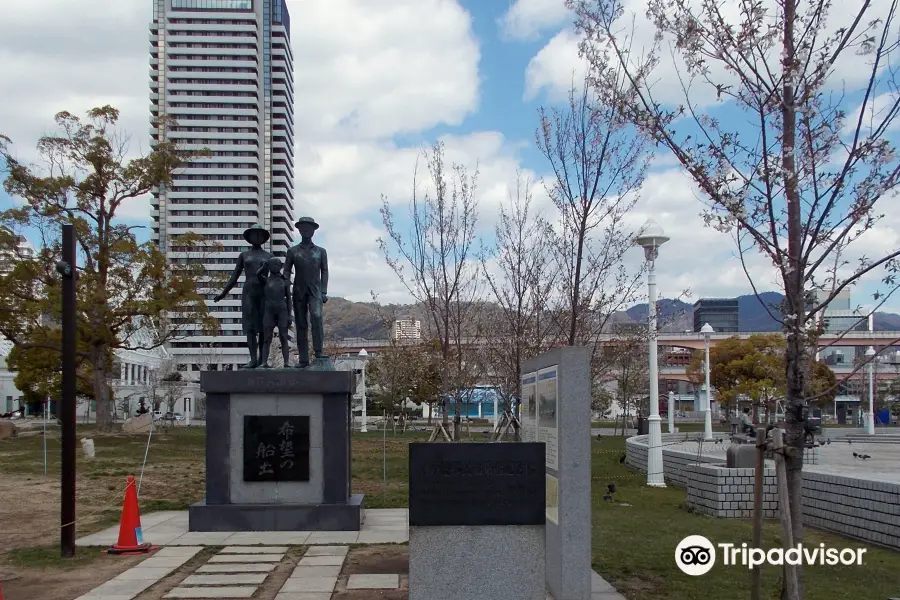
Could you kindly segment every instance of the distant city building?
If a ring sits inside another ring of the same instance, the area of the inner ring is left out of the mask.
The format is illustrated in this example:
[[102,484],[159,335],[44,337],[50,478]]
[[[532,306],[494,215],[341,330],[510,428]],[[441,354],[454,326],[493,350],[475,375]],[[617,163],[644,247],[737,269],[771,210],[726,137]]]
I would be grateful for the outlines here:
[[[851,289],[845,288],[836,294],[834,298],[829,303],[826,311],[848,311],[852,309],[851,302]],[[815,295],[817,303],[823,302],[831,292],[823,291],[817,291]]]
[[740,332],[739,323],[739,303],[737,299],[702,298],[693,305],[693,324],[695,332],[699,332],[705,323],[709,323],[717,333],[736,333]]
[[18,235],[16,238],[16,250],[5,248],[0,249],[0,274],[7,274],[12,271],[17,261],[24,259],[30,259],[34,257],[35,251],[32,245],[28,242],[24,236]]
[[409,319],[399,319],[394,321],[392,329],[392,338],[395,340],[417,340],[421,339],[421,323],[419,320]]

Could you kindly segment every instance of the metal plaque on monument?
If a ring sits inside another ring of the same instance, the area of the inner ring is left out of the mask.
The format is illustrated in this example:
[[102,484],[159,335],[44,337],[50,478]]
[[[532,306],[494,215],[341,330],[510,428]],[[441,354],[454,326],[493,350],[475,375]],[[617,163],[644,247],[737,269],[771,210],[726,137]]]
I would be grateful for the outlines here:
[[[257,225],[243,233],[251,248],[238,256],[233,274],[215,302],[223,300],[243,275],[241,318],[251,360],[238,371],[202,371],[200,385],[207,398],[206,453],[206,498],[189,508],[189,531],[359,531],[363,516],[363,495],[351,493],[350,476],[351,396],[355,385],[353,372],[335,371],[331,359],[323,354],[323,306],[327,301],[328,266],[326,252],[310,241],[318,225],[308,216],[297,221],[302,240],[282,260],[263,249],[270,233]],[[277,328],[285,367],[272,368],[269,363],[269,349]],[[294,322],[297,326],[299,365],[290,365],[289,330]],[[309,360],[307,333],[312,327],[313,362]]]

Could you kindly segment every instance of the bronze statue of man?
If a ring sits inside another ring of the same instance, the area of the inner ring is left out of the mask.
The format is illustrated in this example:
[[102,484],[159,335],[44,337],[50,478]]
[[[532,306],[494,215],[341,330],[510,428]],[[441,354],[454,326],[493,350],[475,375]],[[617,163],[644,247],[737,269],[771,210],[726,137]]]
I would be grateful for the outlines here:
[[214,302],[218,302],[224,298],[236,284],[242,273],[245,277],[241,297],[241,320],[243,332],[246,336],[250,355],[250,362],[241,368],[255,368],[259,366],[259,351],[262,347],[263,339],[263,322],[265,298],[264,293],[264,285],[256,275],[273,255],[261,247],[270,239],[270,232],[257,224],[245,230],[243,237],[252,247],[238,255],[234,270],[223,291],[214,298]]
[[297,333],[297,345],[299,356],[299,368],[309,367],[308,328],[312,328],[312,341],[315,358],[325,358],[323,351],[324,328],[323,323],[323,306],[327,301],[328,269],[327,255],[325,249],[313,244],[312,238],[319,225],[310,217],[301,217],[295,225],[301,236],[301,242],[289,249],[286,256],[284,269],[285,277],[290,279],[292,271],[297,270],[293,282],[293,291],[292,295]]

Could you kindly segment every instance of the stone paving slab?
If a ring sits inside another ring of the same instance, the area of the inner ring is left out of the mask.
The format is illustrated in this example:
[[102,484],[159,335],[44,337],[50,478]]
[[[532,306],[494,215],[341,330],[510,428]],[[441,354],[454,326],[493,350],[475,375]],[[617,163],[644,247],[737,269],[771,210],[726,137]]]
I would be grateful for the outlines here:
[[224,586],[255,585],[263,584],[269,573],[254,574],[222,574],[192,575],[188,576],[181,584],[183,586]]
[[311,532],[304,532],[239,532],[232,535],[226,540],[226,544],[235,546],[242,545],[246,546],[261,545],[286,545],[288,546],[305,544]]
[[287,552],[288,547],[284,546],[227,546],[220,553],[227,554],[283,554]]
[[346,556],[349,551],[349,546],[312,546],[307,549],[303,557],[320,556]]
[[210,558],[209,563],[275,563],[280,562],[283,558],[283,554],[219,554]]
[[303,579],[293,578],[289,578],[279,592],[332,592],[337,582],[337,577],[316,577]]
[[302,578],[325,577],[338,577],[342,568],[342,565],[332,565],[328,566],[296,566],[289,578]]
[[345,559],[345,555],[325,555],[323,556],[305,556],[300,559],[297,566],[313,567],[311,566],[338,566],[342,565]]
[[154,581],[160,580],[172,573],[177,567],[145,567],[141,564],[126,571],[115,577],[114,580],[127,581],[150,579]]
[[145,560],[92,590],[77,600],[131,600],[150,587],[193,558],[203,547],[185,547],[175,548],[165,548],[158,551]]
[[359,534],[358,532],[312,532],[305,543],[309,545],[320,544],[328,545],[345,544],[353,544],[357,543]]
[[226,564],[207,564],[198,568],[195,572],[200,574],[209,573],[267,573],[275,569],[277,563],[264,563],[242,564],[224,563]]
[[347,590],[358,589],[399,589],[399,574],[355,574],[348,577]]
[[165,598],[192,599],[247,599],[251,597],[257,589],[256,587],[229,587],[207,588],[183,588],[180,587],[173,590],[163,597]]

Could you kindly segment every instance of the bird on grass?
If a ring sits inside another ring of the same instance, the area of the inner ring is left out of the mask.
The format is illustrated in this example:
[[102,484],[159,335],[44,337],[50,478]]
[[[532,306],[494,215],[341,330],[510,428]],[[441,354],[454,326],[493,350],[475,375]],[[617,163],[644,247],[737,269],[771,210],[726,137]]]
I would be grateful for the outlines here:
[[612,501],[612,496],[616,491],[616,487],[614,483],[610,483],[607,487],[607,491],[608,493],[602,498],[606,501]]

